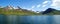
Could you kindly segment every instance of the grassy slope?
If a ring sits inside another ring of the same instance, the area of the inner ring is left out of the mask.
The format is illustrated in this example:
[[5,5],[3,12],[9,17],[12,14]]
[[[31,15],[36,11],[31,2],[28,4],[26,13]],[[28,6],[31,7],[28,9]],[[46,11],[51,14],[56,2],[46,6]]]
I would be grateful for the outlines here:
[[0,8],[0,14],[11,15],[39,15],[37,13],[29,11],[25,11],[15,10],[7,10],[7,11],[2,8]]
[[60,15],[60,11],[56,10],[51,12],[48,14],[56,15]]
[[54,11],[53,11],[49,13],[45,14],[46,15],[60,15],[60,11],[56,10]]

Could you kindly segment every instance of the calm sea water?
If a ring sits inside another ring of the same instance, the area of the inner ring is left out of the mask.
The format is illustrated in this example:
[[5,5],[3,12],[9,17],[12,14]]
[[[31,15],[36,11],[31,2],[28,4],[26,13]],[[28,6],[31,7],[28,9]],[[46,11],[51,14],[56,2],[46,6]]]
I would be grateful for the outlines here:
[[28,16],[23,16],[17,15],[19,16],[15,15],[0,15],[0,24],[60,24],[60,15],[40,15]]

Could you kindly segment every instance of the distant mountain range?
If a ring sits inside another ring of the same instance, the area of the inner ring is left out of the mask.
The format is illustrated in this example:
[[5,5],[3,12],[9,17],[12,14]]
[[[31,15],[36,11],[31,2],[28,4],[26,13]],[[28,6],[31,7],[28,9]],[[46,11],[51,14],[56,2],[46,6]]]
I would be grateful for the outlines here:
[[23,9],[18,6],[17,5],[17,9],[15,9],[11,6],[5,6],[7,7],[3,7],[1,8],[0,6],[0,14],[11,15],[39,15],[39,13],[32,11],[25,9]]
[[13,9],[15,8],[11,6],[1,7],[0,5],[0,14],[11,15],[60,15],[60,11],[55,9],[51,8],[46,9],[46,11],[38,12],[40,11],[35,12],[30,10],[19,8],[21,7],[17,6],[17,9]]

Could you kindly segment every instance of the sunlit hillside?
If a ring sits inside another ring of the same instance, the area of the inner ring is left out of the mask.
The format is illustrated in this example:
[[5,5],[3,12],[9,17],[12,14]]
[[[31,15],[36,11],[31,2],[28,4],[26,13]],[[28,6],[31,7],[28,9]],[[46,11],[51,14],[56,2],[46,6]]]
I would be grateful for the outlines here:
[[11,15],[38,15],[40,14],[33,11],[30,11],[25,9],[21,9],[18,5],[18,9],[14,9],[13,7],[9,6],[1,8],[0,9],[0,14]]

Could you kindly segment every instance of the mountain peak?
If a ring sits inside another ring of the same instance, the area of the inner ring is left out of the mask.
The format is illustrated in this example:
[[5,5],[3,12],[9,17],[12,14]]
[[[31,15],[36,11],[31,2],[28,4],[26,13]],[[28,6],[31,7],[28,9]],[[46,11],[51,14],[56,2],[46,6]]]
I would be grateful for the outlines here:
[[45,14],[46,14],[51,12],[55,10],[56,9],[50,8],[47,9],[47,10],[42,13]]
[[8,6],[6,6],[5,9],[12,9],[14,8],[10,5]]
[[22,9],[18,6],[17,7],[18,9]]

